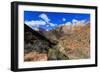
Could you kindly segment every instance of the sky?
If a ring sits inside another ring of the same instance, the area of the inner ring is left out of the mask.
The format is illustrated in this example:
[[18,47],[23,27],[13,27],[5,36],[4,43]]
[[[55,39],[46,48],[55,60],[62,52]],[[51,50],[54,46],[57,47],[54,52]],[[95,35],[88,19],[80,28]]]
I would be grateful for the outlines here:
[[85,23],[89,21],[90,21],[90,14],[80,13],[67,13],[53,12],[44,12],[30,11],[24,11],[24,23],[34,29],[41,28],[47,30],[51,30],[56,27],[60,25],[66,25],[73,24],[77,22],[80,22]]

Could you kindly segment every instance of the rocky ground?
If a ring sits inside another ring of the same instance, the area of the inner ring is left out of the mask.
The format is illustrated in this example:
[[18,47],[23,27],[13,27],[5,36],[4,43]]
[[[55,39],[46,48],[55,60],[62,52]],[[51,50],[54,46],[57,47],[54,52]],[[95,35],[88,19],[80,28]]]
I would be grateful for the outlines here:
[[[66,25],[60,26],[50,31],[44,31],[46,32],[41,34],[40,31],[36,31],[38,32],[44,37],[40,38],[38,38],[42,36],[36,36],[38,35],[31,33],[34,31],[29,31],[29,27],[28,30],[25,30],[25,37],[27,37],[23,40],[25,40],[24,47],[25,49],[24,54],[25,52],[24,57],[24,61],[40,61],[55,60],[66,60],[81,59],[85,59],[90,58],[90,24],[84,25],[84,26],[80,24],[80,25],[75,26],[77,25],[71,27],[71,31],[69,28],[71,26],[64,26]],[[45,37],[44,39],[42,38]],[[25,29],[27,29],[26,27]],[[68,29],[68,33],[67,31]],[[46,40],[47,39],[49,40]]]

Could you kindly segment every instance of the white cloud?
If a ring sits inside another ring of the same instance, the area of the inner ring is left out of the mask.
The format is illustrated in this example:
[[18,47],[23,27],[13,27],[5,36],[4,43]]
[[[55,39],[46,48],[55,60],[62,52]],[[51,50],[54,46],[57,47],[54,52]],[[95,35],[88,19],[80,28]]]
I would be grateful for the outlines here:
[[57,24],[50,23],[49,22],[50,26],[55,26]]
[[61,20],[66,21],[66,19],[64,18]]
[[44,21],[49,22],[50,20],[46,14],[41,14],[39,17],[43,19]]
[[67,23],[64,24],[66,25],[71,25],[72,23],[71,22],[67,22]]
[[50,27],[48,26],[52,27],[57,25],[55,24],[50,22],[50,20],[46,14],[40,14],[39,17],[43,19],[45,23],[46,22],[47,23],[47,27]]
[[86,22],[86,20],[82,20],[79,22],[84,23]]
[[56,24],[51,23],[47,22],[49,23],[45,26],[48,27],[52,27],[58,25]]
[[49,25],[46,25],[46,27],[49,27]]
[[79,21],[75,19],[74,20],[73,18],[72,23],[77,23]]
[[26,24],[31,27],[39,27],[41,25],[45,25],[47,23],[44,21],[40,20],[36,21],[32,20],[33,21],[25,21],[25,25]]
[[81,24],[79,23],[83,24],[86,24],[86,20],[85,19],[83,20],[79,20],[73,19],[72,22],[73,25],[78,24],[76,23]]
[[34,27],[34,30],[39,31],[39,28]]

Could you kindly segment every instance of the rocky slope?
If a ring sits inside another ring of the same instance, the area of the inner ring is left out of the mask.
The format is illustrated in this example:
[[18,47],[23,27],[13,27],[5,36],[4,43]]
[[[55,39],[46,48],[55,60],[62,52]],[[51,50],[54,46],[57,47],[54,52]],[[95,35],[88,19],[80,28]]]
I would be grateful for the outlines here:
[[[59,39],[59,43],[55,46],[58,47],[59,45],[62,46],[62,49],[61,47],[58,49],[63,50],[61,51],[69,57],[69,59],[80,59],[89,58],[90,56],[90,24],[84,24],[86,25],[80,24],[77,25],[69,26],[69,27],[65,25],[58,27],[57,28],[57,29],[52,30],[53,34],[54,32],[56,36],[60,36],[58,37]],[[66,28],[69,28],[70,26],[69,32],[65,32],[69,29]]]
[[[59,26],[52,30],[48,31],[45,30],[41,28],[37,31],[36,30],[33,34],[33,28],[30,33],[30,30],[28,30],[32,28],[27,28],[29,29],[27,30],[25,30],[25,47],[24,45],[25,49],[25,61],[34,61],[51,60],[61,60],[82,59],[86,59],[90,57],[90,23],[86,24],[77,23],[79,24],[71,25],[63,25]],[[25,29],[27,29],[26,27]],[[35,33],[37,34],[34,34]]]
[[[24,25],[24,60],[27,61],[36,61],[37,60],[38,61],[43,60],[47,60],[47,54],[49,47],[50,49],[53,44],[54,46],[54,43],[50,42],[47,38],[41,35],[41,34],[34,30],[30,28],[30,27],[25,24]],[[39,58],[36,58],[37,57]]]

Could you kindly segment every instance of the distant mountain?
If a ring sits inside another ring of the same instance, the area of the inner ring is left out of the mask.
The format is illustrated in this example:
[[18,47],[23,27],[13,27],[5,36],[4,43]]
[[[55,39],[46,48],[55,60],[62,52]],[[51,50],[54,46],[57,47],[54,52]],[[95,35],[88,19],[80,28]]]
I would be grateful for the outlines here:
[[66,52],[69,58],[72,59],[79,59],[83,58],[82,59],[91,57],[90,56],[90,24],[87,24],[83,26],[82,24],[82,27],[80,23],[80,25],[75,25],[71,28],[73,29],[71,34],[69,36],[68,34],[64,35],[63,36],[59,38],[59,43],[64,49],[65,47],[65,51],[67,49],[70,50]]
[[53,32],[51,33],[55,34],[56,37],[59,38],[67,34],[68,35],[69,35],[78,30],[81,30],[81,28],[88,24],[91,24],[88,22],[84,23],[80,22],[77,22],[74,24],[67,25],[63,24],[49,31],[49,32]]

